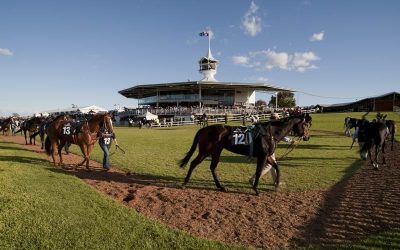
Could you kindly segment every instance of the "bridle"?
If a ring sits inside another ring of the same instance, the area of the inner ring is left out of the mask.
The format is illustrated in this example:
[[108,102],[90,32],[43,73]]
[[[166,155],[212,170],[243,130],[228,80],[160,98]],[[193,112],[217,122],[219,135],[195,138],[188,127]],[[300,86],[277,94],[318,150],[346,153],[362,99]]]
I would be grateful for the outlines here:
[[278,158],[276,159],[279,160],[280,160],[284,158],[292,152],[300,143],[303,139],[305,137],[309,137],[309,128],[312,126],[311,121],[307,122],[304,120],[302,120],[303,134],[304,135],[300,136],[296,135],[294,141],[293,139],[291,143],[289,146],[286,150],[284,154]]

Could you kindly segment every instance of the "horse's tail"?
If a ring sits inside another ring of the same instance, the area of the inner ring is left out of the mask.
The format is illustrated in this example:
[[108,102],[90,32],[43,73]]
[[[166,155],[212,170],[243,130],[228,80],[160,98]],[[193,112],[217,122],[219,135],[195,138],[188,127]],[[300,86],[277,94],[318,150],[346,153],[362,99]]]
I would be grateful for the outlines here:
[[51,141],[48,135],[45,140],[45,150],[47,155],[51,155]]
[[193,141],[192,145],[190,149],[186,154],[186,155],[179,163],[181,168],[182,168],[188,163],[190,159],[197,147],[197,145],[199,142],[199,138],[200,134],[203,129],[200,129],[196,134]]

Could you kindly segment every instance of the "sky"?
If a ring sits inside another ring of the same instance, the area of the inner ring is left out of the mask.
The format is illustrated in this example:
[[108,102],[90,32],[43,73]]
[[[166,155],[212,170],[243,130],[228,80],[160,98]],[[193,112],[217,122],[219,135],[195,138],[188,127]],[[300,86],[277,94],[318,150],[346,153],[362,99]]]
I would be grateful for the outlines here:
[[[211,47],[214,57],[220,61],[216,79],[222,81],[253,82],[265,82],[298,90],[295,97],[299,105],[307,105],[348,102],[362,98],[400,90],[400,1],[343,0],[337,1],[293,0],[262,0],[201,0],[156,0],[104,1],[100,0],[36,1],[2,0],[0,4],[0,116],[14,112],[25,114],[53,109],[71,107],[72,103],[79,106],[96,105],[110,109],[118,105],[131,107],[137,104],[136,100],[124,98],[118,91],[139,84],[200,80],[197,61],[209,50],[207,38],[198,36],[200,32],[207,30],[212,34]],[[258,94],[256,98],[269,100],[270,95]]]

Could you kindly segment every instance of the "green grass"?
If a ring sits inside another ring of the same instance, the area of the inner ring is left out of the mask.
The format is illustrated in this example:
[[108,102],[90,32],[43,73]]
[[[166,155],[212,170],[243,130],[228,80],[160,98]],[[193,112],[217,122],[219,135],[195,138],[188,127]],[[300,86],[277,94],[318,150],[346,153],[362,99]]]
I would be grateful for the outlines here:
[[38,155],[12,143],[0,142],[0,249],[104,249],[173,249],[228,248],[221,244],[193,237],[180,231],[171,229],[153,220],[147,219],[132,209],[125,207],[106,197],[77,178],[56,169]]
[[[346,115],[361,118],[362,113],[343,114],[314,114],[310,141],[301,143],[288,157],[279,161],[282,171],[282,190],[326,189],[346,176],[352,174],[361,164],[357,150],[358,145],[350,151],[351,138],[343,136],[343,122]],[[184,155],[191,145],[194,135],[199,128],[195,126],[147,129],[129,128],[117,128],[116,132],[119,143],[126,151],[126,155],[116,152],[111,158],[111,163],[133,172],[142,174],[151,175],[157,178],[181,183],[187,172],[187,168],[180,169],[177,163]],[[231,189],[251,192],[248,179],[255,171],[256,160],[237,155],[224,150],[217,170],[222,184]],[[210,159],[206,159],[194,171],[189,185],[210,188],[215,188],[209,168]],[[101,162],[103,153],[97,144],[91,158]],[[287,144],[281,142],[277,152],[278,157],[285,152]],[[262,181],[261,188],[268,189],[272,188],[270,178],[266,181]],[[400,115],[390,112],[388,118],[395,119],[400,125]],[[372,119],[375,114],[371,113],[367,118]],[[80,153],[76,146],[73,151]]]

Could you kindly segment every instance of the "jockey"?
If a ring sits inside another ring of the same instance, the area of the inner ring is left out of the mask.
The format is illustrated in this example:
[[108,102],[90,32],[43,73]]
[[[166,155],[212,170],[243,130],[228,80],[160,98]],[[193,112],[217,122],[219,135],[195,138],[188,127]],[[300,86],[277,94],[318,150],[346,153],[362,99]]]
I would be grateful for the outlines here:
[[99,144],[104,153],[103,160],[103,167],[106,171],[110,170],[111,166],[109,160],[109,152],[111,145],[113,139],[117,145],[115,133],[109,133],[107,129],[106,128],[102,128],[99,132]]

